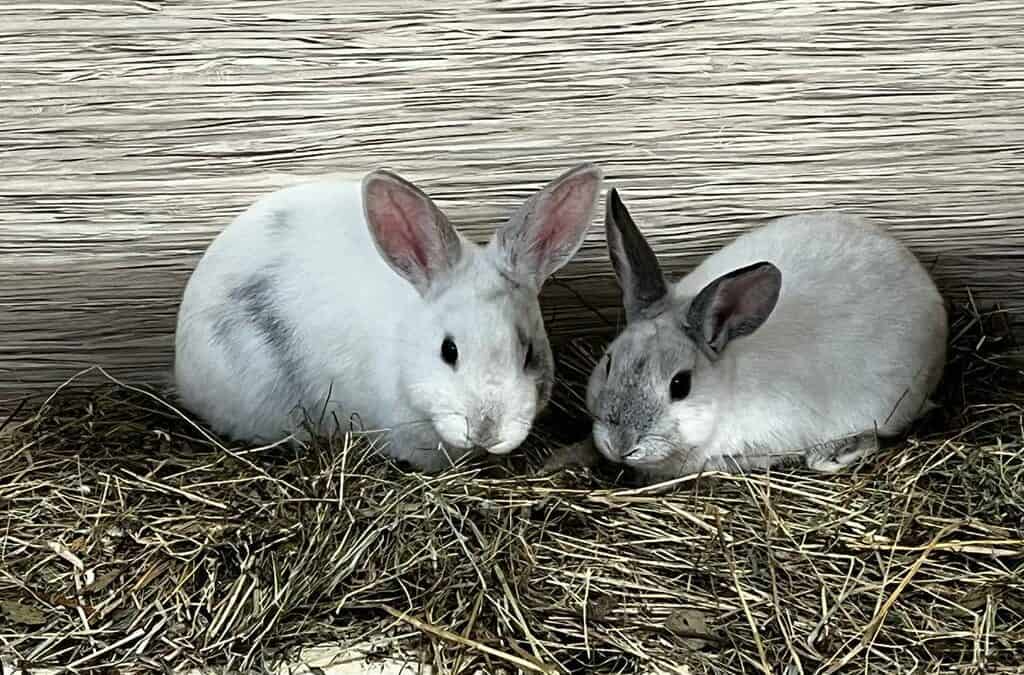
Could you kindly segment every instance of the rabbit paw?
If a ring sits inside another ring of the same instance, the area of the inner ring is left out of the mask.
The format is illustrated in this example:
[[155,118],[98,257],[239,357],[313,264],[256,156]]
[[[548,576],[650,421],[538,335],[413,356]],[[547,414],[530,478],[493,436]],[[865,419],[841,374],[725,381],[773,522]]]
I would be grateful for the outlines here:
[[819,444],[810,448],[805,455],[806,467],[813,471],[830,474],[838,473],[874,453],[878,448],[878,436],[872,431],[830,442]]

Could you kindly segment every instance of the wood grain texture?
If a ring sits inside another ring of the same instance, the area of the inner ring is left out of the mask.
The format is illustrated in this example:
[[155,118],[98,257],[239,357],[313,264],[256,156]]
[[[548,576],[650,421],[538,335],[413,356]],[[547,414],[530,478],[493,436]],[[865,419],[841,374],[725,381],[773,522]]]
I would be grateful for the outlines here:
[[[389,166],[419,183],[472,235],[484,237],[527,193],[580,159],[600,161],[671,270],[686,271],[702,256],[766,217],[819,208],[842,208],[871,217],[892,229],[929,263],[948,297],[962,298],[968,285],[978,301],[1024,310],[1024,5],[1014,0],[847,2],[707,0],[506,0],[367,2],[217,0],[36,2],[4,0],[0,27],[0,403],[51,388],[87,365],[98,364],[131,382],[156,382],[170,366],[176,305],[190,270],[213,235],[256,195],[325,172],[356,176],[375,166]],[[617,295],[598,226],[580,256],[558,277],[606,312],[602,321],[565,287],[550,284],[545,297],[553,337],[591,331],[615,321]]]

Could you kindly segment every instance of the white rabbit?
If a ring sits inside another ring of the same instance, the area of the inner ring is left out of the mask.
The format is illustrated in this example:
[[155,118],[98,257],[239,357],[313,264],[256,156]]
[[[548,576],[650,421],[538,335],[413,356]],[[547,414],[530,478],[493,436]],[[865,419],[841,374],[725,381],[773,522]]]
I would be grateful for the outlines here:
[[221,433],[248,442],[274,442],[292,433],[303,439],[302,416],[384,434],[383,452],[423,470],[436,470],[466,454],[506,454],[521,444],[550,397],[553,361],[537,297],[543,282],[577,253],[596,210],[603,174],[594,164],[581,164],[533,195],[484,247],[463,238],[424,193],[392,172],[374,170],[360,182],[316,182],[285,188],[256,201],[212,242],[188,282],[178,316],[175,369],[176,389],[185,405]]
[[769,467],[794,454],[812,470],[835,473],[873,450],[875,438],[896,436],[934,404],[929,400],[944,370],[948,327],[945,303],[927,272],[909,250],[885,232],[852,216],[836,213],[785,217],[742,235],[669,288],[651,249],[613,188],[607,196],[606,229],[609,251],[623,295],[627,327],[610,345],[590,376],[586,403],[593,420],[592,443],[607,459],[630,466],[649,479],[681,476],[703,470],[738,471]]

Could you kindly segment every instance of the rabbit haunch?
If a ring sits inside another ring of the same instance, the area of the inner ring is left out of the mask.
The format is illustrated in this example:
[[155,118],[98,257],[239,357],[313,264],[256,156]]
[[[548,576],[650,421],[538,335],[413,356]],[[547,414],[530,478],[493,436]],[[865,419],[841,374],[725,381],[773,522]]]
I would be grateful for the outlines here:
[[437,469],[467,453],[508,453],[522,443],[550,395],[554,364],[536,297],[545,280],[576,254],[596,209],[602,178],[597,166],[582,163],[533,195],[482,247],[462,237],[425,193],[393,173],[375,170],[360,182],[316,182],[285,188],[260,199],[232,222],[210,245],[187,284],[178,317],[175,370],[177,390],[184,403],[219,432],[248,442],[272,442],[290,434],[305,436],[304,419],[384,434],[383,452],[424,469]]
[[908,249],[880,229],[849,215],[830,213],[785,217],[742,235],[671,286],[665,281],[656,258],[614,190],[607,195],[606,230],[610,254],[622,291],[627,325],[592,371],[586,403],[594,419],[593,442],[602,455],[654,477],[676,476],[703,470],[737,471],[770,466],[789,456],[800,455],[813,470],[836,471],[860,458],[870,444],[863,439],[897,435],[933,405],[928,401],[943,371],[948,327],[944,302],[927,272]]

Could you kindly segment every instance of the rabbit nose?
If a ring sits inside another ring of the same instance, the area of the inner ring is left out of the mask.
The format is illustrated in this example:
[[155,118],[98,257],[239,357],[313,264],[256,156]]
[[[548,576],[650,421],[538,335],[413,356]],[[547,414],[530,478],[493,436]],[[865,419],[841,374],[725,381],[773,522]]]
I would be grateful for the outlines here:
[[484,415],[477,426],[474,443],[480,447],[487,448],[497,443],[497,424],[495,418],[491,415]]
[[637,441],[636,434],[629,429],[620,428],[614,429],[611,438],[612,444],[620,460],[625,458],[631,454],[636,450]]

